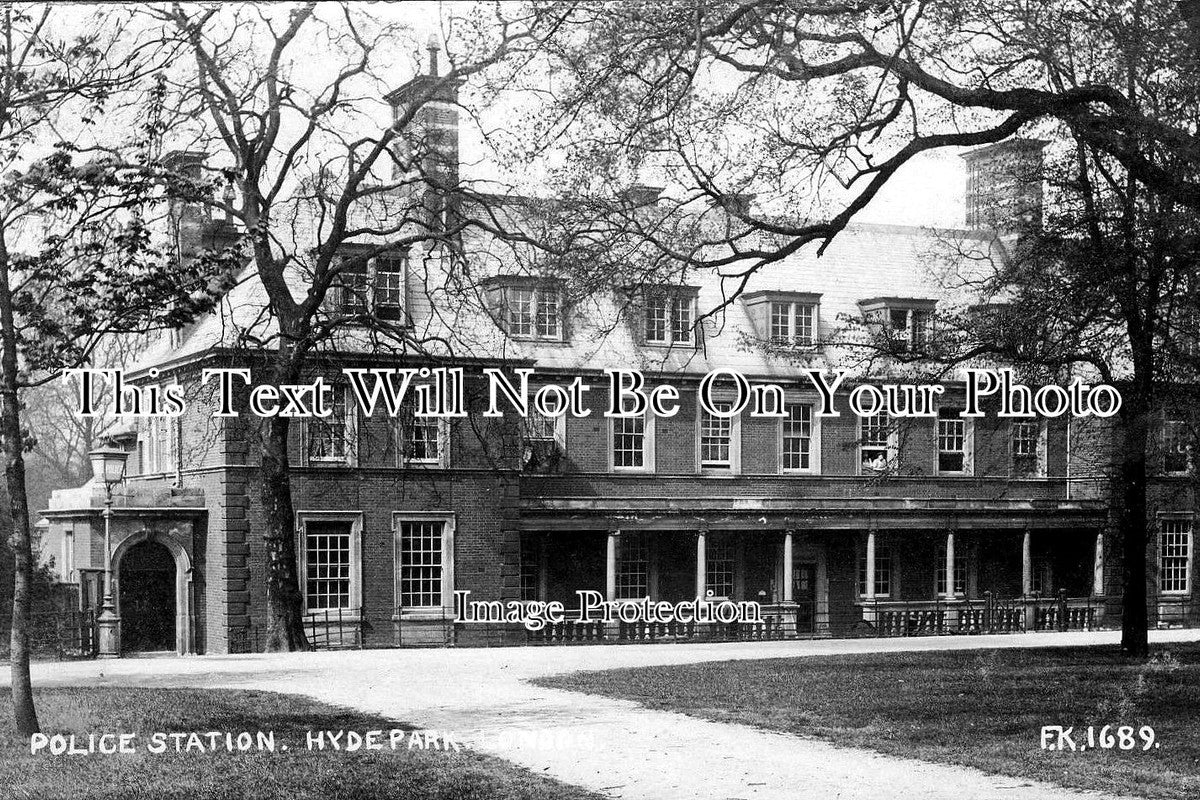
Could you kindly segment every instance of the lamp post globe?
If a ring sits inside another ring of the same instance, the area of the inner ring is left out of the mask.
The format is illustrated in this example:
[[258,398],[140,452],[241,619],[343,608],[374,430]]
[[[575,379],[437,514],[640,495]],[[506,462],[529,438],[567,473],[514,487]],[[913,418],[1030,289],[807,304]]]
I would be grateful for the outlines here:
[[109,445],[102,445],[89,453],[94,479],[103,484],[105,492],[103,517],[104,523],[104,593],[100,613],[97,619],[98,635],[98,655],[103,658],[116,658],[120,656],[120,619],[116,612],[112,589],[112,558],[111,535],[112,499],[113,488],[124,479],[128,451]]

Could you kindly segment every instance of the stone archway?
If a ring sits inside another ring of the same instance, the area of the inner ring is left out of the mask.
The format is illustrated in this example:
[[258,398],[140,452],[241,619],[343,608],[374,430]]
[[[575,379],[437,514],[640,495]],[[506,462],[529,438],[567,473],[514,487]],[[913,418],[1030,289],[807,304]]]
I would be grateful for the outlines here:
[[112,557],[113,591],[117,614],[121,619],[122,651],[168,649],[180,654],[194,653],[191,560],[187,552],[173,536],[143,529],[126,538],[115,550]]

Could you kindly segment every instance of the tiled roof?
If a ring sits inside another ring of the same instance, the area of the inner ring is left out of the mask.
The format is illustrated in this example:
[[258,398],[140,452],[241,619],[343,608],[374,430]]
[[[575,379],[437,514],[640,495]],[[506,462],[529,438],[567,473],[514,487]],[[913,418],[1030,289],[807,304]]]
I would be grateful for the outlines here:
[[[406,293],[415,339],[430,340],[430,352],[480,359],[529,359],[536,368],[573,372],[637,366],[644,370],[702,374],[716,367],[737,369],[748,375],[779,376],[796,373],[796,367],[747,343],[757,333],[742,301],[726,302],[741,284],[736,268],[690,274],[688,282],[699,287],[698,312],[707,316],[702,344],[697,350],[637,345],[630,322],[622,320],[617,293],[596,294],[577,301],[572,313],[567,343],[537,343],[508,339],[489,317],[480,284],[486,276],[505,272],[503,263],[471,265],[476,282],[469,289],[449,293],[444,286],[443,264],[439,258],[416,258],[410,263]],[[937,299],[940,309],[978,302],[953,275],[988,269],[989,258],[1003,258],[1003,248],[997,239],[976,232],[874,224],[854,224],[838,235],[819,258],[815,242],[781,262],[763,267],[746,282],[745,291],[784,291],[820,294],[820,338],[829,339],[848,317],[861,318],[858,301],[878,297]],[[214,348],[238,346],[240,336],[249,332],[257,340],[269,340],[277,330],[266,309],[266,294],[249,267],[215,312],[190,325],[176,344],[167,335],[148,349],[136,369],[167,366],[197,358]],[[395,348],[375,345],[364,330],[348,330],[338,336],[337,347],[341,353],[392,354]],[[841,362],[842,350],[828,346],[812,357],[811,366],[823,367]],[[290,277],[297,297],[304,291],[304,277],[297,272]]]

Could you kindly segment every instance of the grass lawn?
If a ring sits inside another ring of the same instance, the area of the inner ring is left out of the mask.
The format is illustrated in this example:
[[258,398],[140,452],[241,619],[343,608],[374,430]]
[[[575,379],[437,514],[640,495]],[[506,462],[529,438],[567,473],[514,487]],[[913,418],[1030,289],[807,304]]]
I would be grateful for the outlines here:
[[[570,674],[539,680],[541,685],[635,700],[648,707],[676,711],[708,719],[742,723],[930,761],[967,765],[991,772],[1151,798],[1191,799],[1200,797],[1200,645],[1171,646],[1146,665],[1127,662],[1109,648],[1031,649],[885,654],[726,662]],[[1101,750],[1052,752],[1041,749],[1040,732],[1042,725],[1073,726],[1076,744],[1086,744],[1086,727],[1110,725],[1153,726],[1160,747],[1146,751]]]
[[[397,750],[342,752],[308,750],[305,743],[308,730],[388,730],[400,727],[393,721],[343,710],[296,696],[254,691],[117,688],[47,689],[36,693],[43,733],[74,733],[82,746],[90,733],[138,732],[135,754],[31,755],[28,742],[15,735],[10,693],[4,688],[0,702],[0,796],[8,798],[143,799],[278,798],[289,800],[355,798],[388,798],[453,800],[559,800],[597,800],[597,795],[532,774],[508,763],[469,751],[407,750],[407,741]],[[288,751],[236,753],[220,752],[174,752],[173,746],[159,756],[145,752],[151,732],[194,731],[269,731],[274,731],[277,744],[288,744]]]

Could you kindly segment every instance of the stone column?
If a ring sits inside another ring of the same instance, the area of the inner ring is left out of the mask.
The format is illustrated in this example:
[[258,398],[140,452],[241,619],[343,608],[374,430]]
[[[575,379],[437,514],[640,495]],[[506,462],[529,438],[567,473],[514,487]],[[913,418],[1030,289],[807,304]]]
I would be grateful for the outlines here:
[[782,601],[787,604],[794,601],[793,589],[794,575],[793,553],[794,549],[794,533],[791,529],[784,533],[783,554]]
[[611,602],[617,600],[617,555],[618,539],[620,534],[620,530],[609,530],[607,540],[606,563],[606,599]]
[[549,544],[548,540],[549,534],[542,534],[538,540],[538,599],[545,602],[548,598],[549,576]]
[[1098,530],[1096,534],[1095,543],[1093,571],[1093,581],[1092,592],[1093,596],[1102,596],[1105,594],[1104,579],[1104,537],[1103,530]]
[[955,557],[955,531],[952,529],[946,532],[946,554],[944,567],[946,571],[946,595],[947,599],[953,599],[955,596],[954,575]]
[[868,531],[866,544],[865,563],[866,569],[865,592],[863,598],[864,607],[863,614],[863,619],[869,622],[875,622],[875,610],[874,606],[875,590],[875,571],[876,531],[872,529]]
[[704,528],[697,531],[696,564],[696,594],[697,598],[704,598],[706,595],[706,585],[707,581],[706,570],[706,536],[707,532]]
[[1033,578],[1031,548],[1031,531],[1027,529],[1023,532],[1022,553],[1022,596],[1029,597],[1032,593]]
[[[955,599],[954,565],[955,559],[955,531],[951,529],[946,531],[946,553],[944,565],[945,573],[945,597],[949,604]],[[956,606],[948,605],[946,609],[946,615],[945,622],[950,630],[957,630],[959,619],[959,610]]]
[[1033,581],[1033,571],[1031,549],[1031,530],[1027,527],[1023,533],[1022,552],[1022,595],[1025,599],[1024,620],[1026,630],[1034,630],[1036,626],[1036,606],[1031,600]]

